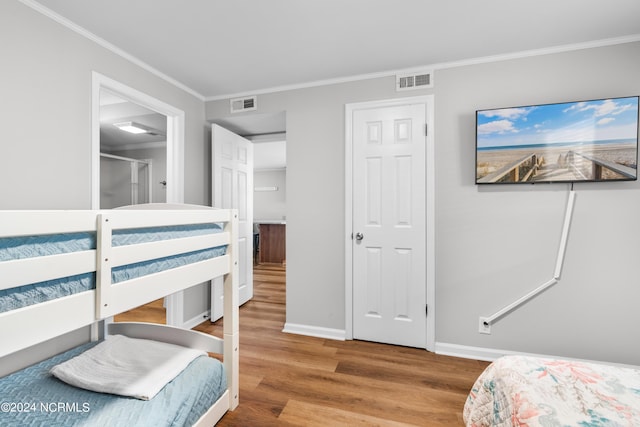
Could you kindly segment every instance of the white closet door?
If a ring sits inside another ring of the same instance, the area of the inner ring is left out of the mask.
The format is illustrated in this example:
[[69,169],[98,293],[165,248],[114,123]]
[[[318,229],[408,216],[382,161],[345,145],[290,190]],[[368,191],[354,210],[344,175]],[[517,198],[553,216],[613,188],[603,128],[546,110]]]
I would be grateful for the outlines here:
[[425,136],[426,106],[421,103],[414,104],[357,110],[353,114],[353,338],[421,348],[426,348],[426,178]]

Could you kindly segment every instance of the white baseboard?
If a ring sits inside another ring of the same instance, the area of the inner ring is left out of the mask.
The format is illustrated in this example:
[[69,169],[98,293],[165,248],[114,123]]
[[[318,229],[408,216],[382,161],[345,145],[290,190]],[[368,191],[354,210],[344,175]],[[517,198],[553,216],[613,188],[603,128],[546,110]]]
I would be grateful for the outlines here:
[[207,310],[186,321],[181,325],[181,328],[186,329],[191,329],[196,326],[200,324],[206,320],[210,318],[210,312],[211,311]]
[[635,369],[639,369],[639,366],[599,360],[586,359],[571,357],[554,355],[520,352],[507,350],[483,348],[446,343],[440,343],[436,342],[436,354],[451,356],[470,359],[480,360],[492,362],[500,357],[508,355],[517,355],[555,359],[563,359],[591,363],[596,363]]
[[437,354],[457,357],[471,359],[487,361],[493,361],[505,355],[522,354],[521,353],[505,350],[493,349],[460,345],[447,343],[436,342],[435,347],[435,353]]
[[437,354],[457,357],[471,359],[487,361],[493,361],[503,356],[512,355],[518,355],[545,358],[562,358],[576,360],[578,359],[553,355],[521,352],[508,350],[487,348],[467,346],[455,344],[437,342],[435,353]]
[[284,327],[283,332],[301,335],[344,341],[346,336],[346,332],[344,330],[305,325],[288,323],[285,323]]

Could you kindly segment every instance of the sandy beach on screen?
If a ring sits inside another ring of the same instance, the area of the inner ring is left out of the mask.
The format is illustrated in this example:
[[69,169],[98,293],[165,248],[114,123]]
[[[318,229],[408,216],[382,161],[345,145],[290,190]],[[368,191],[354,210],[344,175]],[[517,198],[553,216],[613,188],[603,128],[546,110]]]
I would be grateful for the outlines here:
[[478,151],[476,162],[478,179],[494,172],[509,164],[514,162],[526,156],[533,154],[542,155],[544,158],[544,164],[549,165],[557,163],[569,151],[591,156],[599,159],[617,163],[629,167],[636,168],[637,161],[635,145],[629,144],[599,144],[601,145],[579,146],[547,147],[543,149],[527,148],[503,150],[494,150]]

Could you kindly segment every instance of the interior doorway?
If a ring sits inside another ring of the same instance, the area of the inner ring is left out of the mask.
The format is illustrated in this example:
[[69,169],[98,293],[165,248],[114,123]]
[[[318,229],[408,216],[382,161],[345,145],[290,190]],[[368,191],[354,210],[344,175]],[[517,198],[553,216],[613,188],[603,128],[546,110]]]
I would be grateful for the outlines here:
[[[283,281],[281,288],[277,290],[264,284],[269,283],[270,273],[264,274],[271,266],[282,275],[286,269],[286,195],[287,191],[286,184],[286,149],[287,145],[286,130],[286,111],[273,113],[242,113],[216,119],[211,121],[249,140],[253,144],[254,160],[253,174],[254,178],[253,198],[254,246],[254,289],[261,288],[254,293],[254,298],[281,300],[284,305],[285,286]],[[266,240],[260,238],[261,224],[263,233],[267,227],[280,231]],[[273,296],[267,296],[273,290]]]
[[167,150],[166,134],[167,124],[166,116],[115,95],[103,87],[100,91],[100,208],[109,209],[127,205],[156,202],[166,202]]
[[286,138],[275,141],[263,142],[254,142],[254,232],[255,238],[254,265],[267,264],[278,264],[286,267],[286,194],[287,190],[286,179],[287,170],[286,165]]
[[[101,169],[100,165],[102,148],[108,144],[101,144],[101,138],[104,134],[106,139],[109,132],[120,132],[120,129],[108,127],[109,131],[101,132],[101,113],[107,109],[108,102],[101,104],[101,99],[117,99],[126,101],[128,107],[140,114],[143,109],[157,121],[153,123],[135,123],[146,127],[149,136],[156,131],[164,131],[165,147],[159,149],[165,152],[164,169],[157,163],[154,170],[166,170],[166,179],[157,180],[159,185],[162,180],[162,187],[160,191],[164,191],[164,200],[168,203],[184,203],[184,124],[185,116],[183,111],[131,87],[93,71],[92,81],[91,142],[92,160],[91,187],[91,209],[109,208],[101,205]],[[183,293],[179,292],[165,298],[166,316],[166,324],[181,327],[184,320],[184,308]],[[152,184],[155,180],[154,175],[149,167],[147,180]],[[134,120],[127,120],[123,115],[117,123],[137,122]],[[154,200],[153,190],[147,195]],[[152,147],[146,147],[142,150],[154,149]]]
[[[139,91],[98,73],[93,72],[92,107],[92,209],[100,209],[100,157],[101,149],[110,142],[101,143],[101,137],[110,138],[109,133],[122,132],[114,126],[110,127],[101,127],[101,117],[103,110],[108,110],[109,100],[124,100],[131,113],[130,118],[135,115],[144,116],[145,120],[153,120],[149,124],[138,123],[152,130],[146,133],[146,144],[154,144],[159,142],[148,139],[159,136],[152,134],[160,132],[165,134],[160,138],[165,140],[163,149],[166,158],[164,167],[159,164],[155,164],[156,179],[158,170],[166,170],[166,180],[157,180],[163,182],[165,197],[167,203],[183,203],[184,196],[184,112],[172,106]],[[128,120],[123,116],[119,123],[136,122],[132,119]],[[150,145],[145,148],[159,148]],[[101,97],[106,105],[101,105]]]

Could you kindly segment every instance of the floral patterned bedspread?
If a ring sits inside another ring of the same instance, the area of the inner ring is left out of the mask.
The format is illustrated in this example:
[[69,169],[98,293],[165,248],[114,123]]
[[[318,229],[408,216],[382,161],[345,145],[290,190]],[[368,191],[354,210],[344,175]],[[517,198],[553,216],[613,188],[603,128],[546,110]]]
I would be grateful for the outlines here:
[[592,363],[519,356],[505,356],[495,361],[479,376],[471,390],[464,407],[463,418],[468,427],[495,426],[551,427],[570,426],[592,427],[617,426],[640,426],[640,370]]

